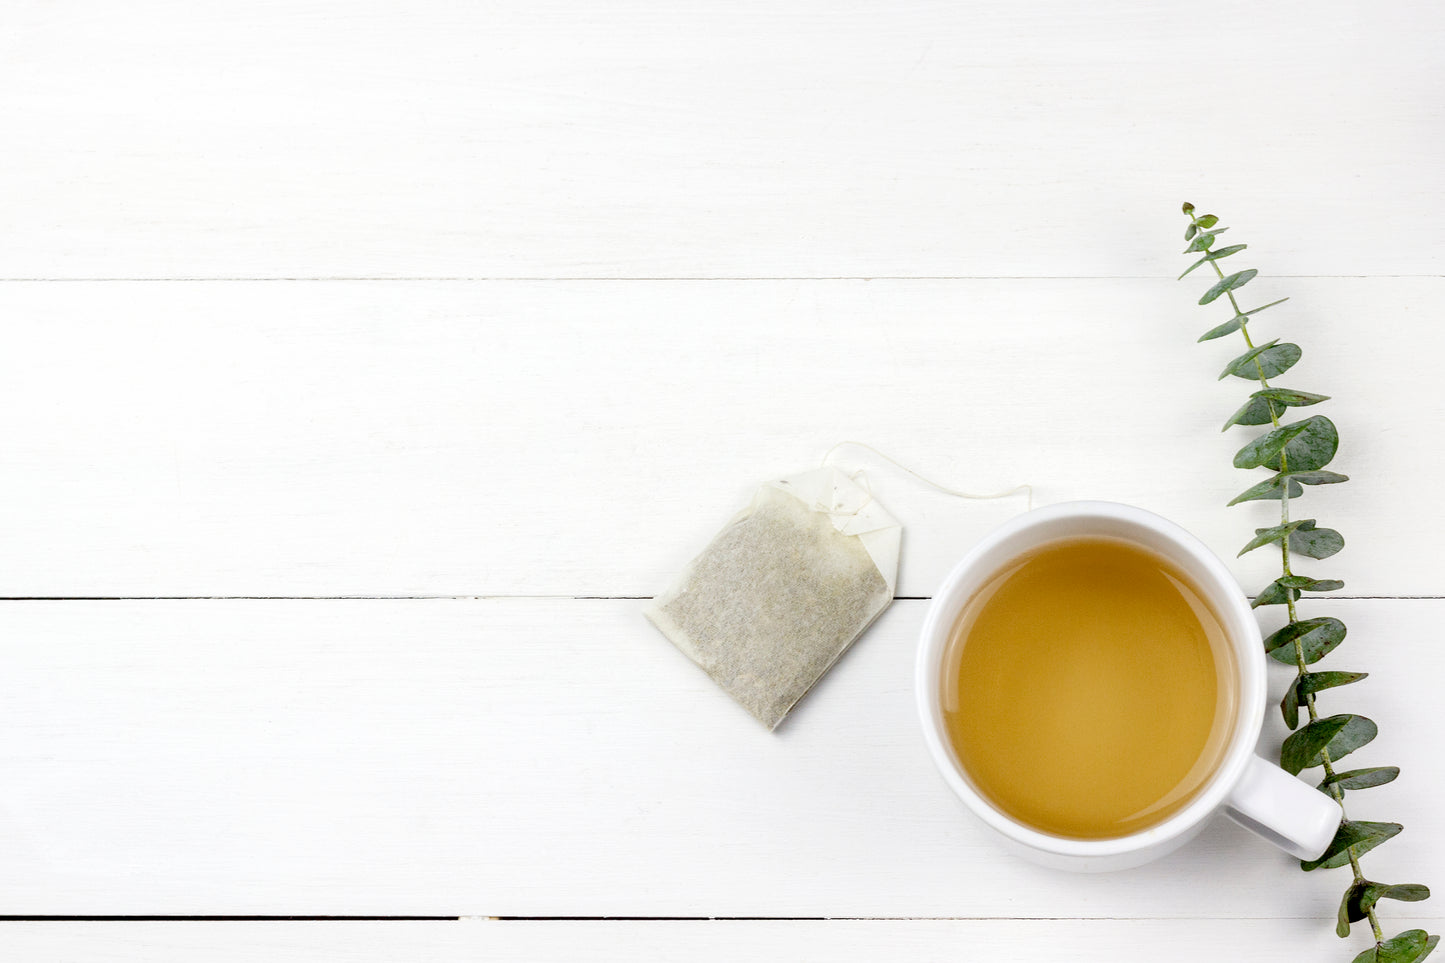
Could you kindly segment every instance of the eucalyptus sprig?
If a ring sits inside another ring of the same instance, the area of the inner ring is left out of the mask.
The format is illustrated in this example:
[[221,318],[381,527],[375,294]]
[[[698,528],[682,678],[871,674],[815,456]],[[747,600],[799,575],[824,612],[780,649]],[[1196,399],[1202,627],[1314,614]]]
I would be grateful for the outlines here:
[[[1281,505],[1280,524],[1259,530],[1238,554],[1278,544],[1283,574],[1261,589],[1252,606],[1285,605],[1289,623],[1263,640],[1268,656],[1298,669],[1279,705],[1291,735],[1282,743],[1280,765],[1294,775],[1321,766],[1324,776],[1318,787],[1345,809],[1345,791],[1372,788],[1395,780],[1400,770],[1392,766],[1337,771],[1334,763],[1376,738],[1377,725],[1365,716],[1349,713],[1320,717],[1315,698],[1321,691],[1359,682],[1367,673],[1310,670],[1345,639],[1346,627],[1337,617],[1300,618],[1296,608],[1303,592],[1324,592],[1342,589],[1344,582],[1294,573],[1291,557],[1329,558],[1344,548],[1344,538],[1334,529],[1318,527],[1314,518],[1290,519],[1290,502],[1308,486],[1343,483],[1348,477],[1326,469],[1340,445],[1336,425],[1321,414],[1282,425],[1289,408],[1314,406],[1329,396],[1274,386],[1269,381],[1290,369],[1303,355],[1299,345],[1273,340],[1257,345],[1248,330],[1251,319],[1287,298],[1244,311],[1235,295],[1258,274],[1253,268],[1225,274],[1219,262],[1246,249],[1245,243],[1215,247],[1217,237],[1227,230],[1213,214],[1196,215],[1194,205],[1185,202],[1187,254],[1200,255],[1180,278],[1207,264],[1217,279],[1197,302],[1204,306],[1226,296],[1234,316],[1200,336],[1201,342],[1240,332],[1247,349],[1227,364],[1219,379],[1231,376],[1258,382],[1259,387],[1222,427],[1271,425],[1271,430],[1245,444],[1233,457],[1236,468],[1267,468],[1272,476],[1246,489],[1228,504],[1277,498]],[[1413,928],[1386,940],[1375,911],[1380,900],[1422,901],[1430,896],[1426,885],[1381,883],[1365,878],[1359,857],[1401,832],[1401,824],[1350,820],[1346,812],[1334,838],[1319,859],[1300,862],[1303,870],[1349,866],[1354,874],[1340,904],[1336,933],[1348,937],[1351,923],[1368,919],[1375,942],[1352,963],[1415,963],[1429,955],[1441,938]],[[1300,728],[1300,709],[1308,714],[1308,722]]]

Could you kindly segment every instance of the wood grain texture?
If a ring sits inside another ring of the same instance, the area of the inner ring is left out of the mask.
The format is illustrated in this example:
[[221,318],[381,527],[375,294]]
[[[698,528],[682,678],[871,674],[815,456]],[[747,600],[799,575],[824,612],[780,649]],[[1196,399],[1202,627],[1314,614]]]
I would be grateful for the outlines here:
[[[773,735],[763,730],[645,622],[633,600],[444,600],[0,602],[0,765],[8,787],[0,800],[0,902],[9,914],[209,914],[583,916],[1329,918],[1343,886],[1341,873],[1300,874],[1296,863],[1221,818],[1178,854],[1135,871],[1085,878],[1035,868],[1007,854],[946,790],[921,744],[912,694],[912,658],[926,603],[898,601]],[[1355,816],[1402,821],[1407,835],[1369,855],[1374,878],[1413,882],[1445,859],[1438,805],[1445,784],[1427,711],[1431,683],[1445,665],[1433,638],[1445,600],[1317,603],[1309,611],[1345,618],[1351,637],[1325,667],[1370,670],[1371,679],[1323,702],[1375,717],[1383,735],[1355,757],[1361,765],[1401,765],[1398,782],[1350,797]],[[1285,730],[1271,709],[1261,750],[1275,752]]]
[[[1088,497],[1132,502],[1176,520],[1227,559],[1278,511],[1271,503],[1223,507],[1256,476],[1230,467],[1232,454],[1254,430],[1218,431],[1251,385],[1214,377],[1241,344],[1193,342],[1224,313],[1194,307],[1199,283],[1109,279],[1048,281],[99,283],[0,283],[0,309],[10,331],[0,379],[13,403],[0,407],[8,496],[0,505],[0,527],[14,563],[0,573],[0,596],[425,595],[656,595],[765,479],[812,468],[836,441],[860,439],[951,487],[992,492],[1028,480],[1041,504]],[[1306,357],[1281,383],[1337,396],[1318,408],[1339,423],[1344,445],[1333,467],[1354,476],[1352,484],[1311,490],[1294,509],[1345,532],[1347,550],[1310,570],[1345,579],[1347,595],[1445,595],[1445,561],[1428,547],[1445,538],[1445,518],[1410,507],[1419,490],[1400,481],[1445,475],[1436,365],[1445,345],[1434,307],[1445,295],[1444,279],[1260,279],[1246,291],[1261,300],[1292,297],[1256,322],[1258,336],[1298,339]],[[863,452],[842,450],[836,463],[866,470],[878,496],[906,526],[899,595],[924,597],[977,537],[1023,508],[1023,499],[967,503],[935,494]],[[1251,590],[1270,579],[1278,560],[1261,551],[1231,564]]]
[[1129,0],[995,4],[884,0],[840,6],[820,0],[579,4],[570,0],[393,4],[347,0],[97,3],[24,4],[9,14],[0,47],[0,126],[12,146],[0,158],[0,277],[630,276],[1173,276],[1180,201],[1220,206],[1272,274],[1441,274],[1445,256],[1433,218],[1443,191],[1433,163],[1445,147],[1438,51],[1445,38],[1445,8],[1423,4],[1217,2],[1199,13]]
[[[504,959],[518,963],[571,963],[581,956],[599,963],[632,963],[640,959],[686,959],[704,961],[781,958],[808,963],[865,963],[888,958],[930,963],[1002,958],[1019,963],[1050,963],[1062,959],[1087,963],[1167,958],[1178,963],[1213,963],[1221,959],[1343,959],[1369,943],[1363,935],[1346,942],[1335,938],[1326,920],[1224,920],[1135,921],[895,920],[819,921],[482,921],[379,923],[174,923],[0,924],[0,938],[27,963],[187,963],[200,957],[221,963],[261,959],[283,963],[393,963],[423,959],[436,963],[469,963],[478,959]],[[1396,926],[1439,927],[1433,919],[1394,919]]]

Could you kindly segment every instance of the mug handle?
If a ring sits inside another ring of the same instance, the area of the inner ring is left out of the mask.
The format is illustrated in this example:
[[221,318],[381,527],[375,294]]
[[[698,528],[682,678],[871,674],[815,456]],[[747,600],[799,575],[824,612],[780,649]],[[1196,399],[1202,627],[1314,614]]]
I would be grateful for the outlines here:
[[1234,821],[1302,860],[1312,860],[1320,857],[1334,836],[1344,812],[1335,800],[1259,756],[1252,754],[1243,776],[1225,802],[1226,813]]

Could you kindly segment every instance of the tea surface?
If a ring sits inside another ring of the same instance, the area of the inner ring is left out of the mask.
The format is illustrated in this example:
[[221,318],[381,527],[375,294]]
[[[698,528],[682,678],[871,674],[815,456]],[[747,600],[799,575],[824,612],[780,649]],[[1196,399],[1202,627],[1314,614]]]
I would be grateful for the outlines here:
[[1234,714],[1233,659],[1219,621],[1179,570],[1162,558],[1120,539],[1080,538],[1047,544],[1004,570],[979,592],[958,619],[945,660],[942,701],[952,746],[977,789],[999,809],[1019,821],[1046,832],[1073,838],[1104,838],[1130,834],[1162,821],[1187,803],[1208,779],[1222,754]]

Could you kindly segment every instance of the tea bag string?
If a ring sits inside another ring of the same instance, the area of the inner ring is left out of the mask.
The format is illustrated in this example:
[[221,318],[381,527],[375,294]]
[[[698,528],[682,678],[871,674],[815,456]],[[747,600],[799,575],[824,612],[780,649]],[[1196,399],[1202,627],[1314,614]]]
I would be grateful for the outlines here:
[[[926,485],[946,495],[971,500],[990,500],[1008,497],[1020,492],[1025,493],[1027,510],[1033,510],[1033,488],[1029,483],[1021,484],[1005,491],[983,494],[966,492],[949,488],[926,477],[869,445],[851,440],[836,443],[823,457],[819,467],[827,467],[831,458],[841,449],[849,446],[862,449],[887,462]],[[868,497],[859,507],[850,512],[829,512],[829,514],[857,514],[873,500],[873,493],[864,470],[860,468],[848,477],[862,481]]]

